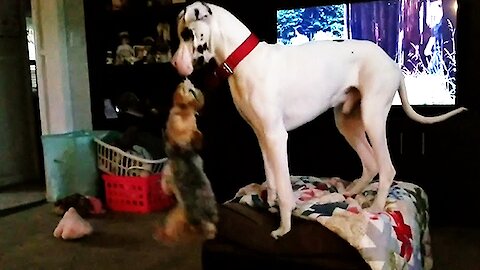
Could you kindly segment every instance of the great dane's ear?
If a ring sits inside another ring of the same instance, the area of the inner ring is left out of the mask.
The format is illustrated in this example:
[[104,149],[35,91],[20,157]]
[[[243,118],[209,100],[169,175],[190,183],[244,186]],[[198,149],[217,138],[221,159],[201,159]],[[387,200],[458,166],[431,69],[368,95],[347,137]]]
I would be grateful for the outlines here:
[[188,24],[194,21],[201,20],[208,20],[212,14],[212,11],[208,3],[202,2],[194,2],[194,3],[186,7],[185,11],[183,13],[185,21]]
[[177,21],[183,20],[185,15],[186,8],[184,9],[179,13],[177,17]]

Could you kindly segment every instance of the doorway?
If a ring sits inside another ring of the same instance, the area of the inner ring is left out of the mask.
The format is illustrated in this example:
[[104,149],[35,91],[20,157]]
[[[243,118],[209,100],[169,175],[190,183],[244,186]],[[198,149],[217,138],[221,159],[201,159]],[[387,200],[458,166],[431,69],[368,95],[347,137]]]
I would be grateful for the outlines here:
[[0,1],[0,133],[0,188],[0,211],[45,199],[45,183],[44,179],[41,142],[40,122],[38,106],[38,95],[36,89],[36,68],[35,59],[29,56],[29,41],[33,42],[34,48],[34,40],[29,40],[29,31],[33,30],[31,23],[31,10],[29,0],[18,1],[14,0]]

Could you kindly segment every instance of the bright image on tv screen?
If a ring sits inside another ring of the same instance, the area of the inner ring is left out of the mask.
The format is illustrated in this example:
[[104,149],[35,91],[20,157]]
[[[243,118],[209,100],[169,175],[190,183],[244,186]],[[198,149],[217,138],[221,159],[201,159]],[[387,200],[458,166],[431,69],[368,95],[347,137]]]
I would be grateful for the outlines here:
[[[401,67],[404,73],[409,102],[413,105],[454,105],[456,89],[456,52],[455,41],[457,0],[385,0],[381,1],[370,1],[357,3],[290,9],[277,10],[277,42],[289,45],[294,45],[316,40],[351,39],[363,39],[370,40],[381,46]],[[397,93],[393,105],[401,104]]]

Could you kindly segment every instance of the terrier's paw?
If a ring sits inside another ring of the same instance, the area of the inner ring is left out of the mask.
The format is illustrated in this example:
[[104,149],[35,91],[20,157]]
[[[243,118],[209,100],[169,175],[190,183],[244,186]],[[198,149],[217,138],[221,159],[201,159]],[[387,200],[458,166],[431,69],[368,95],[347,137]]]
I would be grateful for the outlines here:
[[166,242],[167,236],[164,230],[159,228],[152,234],[153,239],[160,242]]
[[202,227],[203,227],[203,232],[206,239],[214,239],[216,235],[217,231],[215,224],[208,222],[206,223],[204,223]]

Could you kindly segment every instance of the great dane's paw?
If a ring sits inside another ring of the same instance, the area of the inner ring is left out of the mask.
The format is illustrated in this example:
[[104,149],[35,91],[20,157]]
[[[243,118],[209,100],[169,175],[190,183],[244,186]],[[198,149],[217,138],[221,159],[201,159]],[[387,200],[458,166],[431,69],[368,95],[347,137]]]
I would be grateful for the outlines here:
[[379,213],[384,211],[385,209],[385,207],[386,201],[376,198],[373,202],[369,207],[365,208],[365,210],[371,213]]
[[376,205],[375,203],[370,206],[364,209],[364,210],[373,214],[375,214],[380,213],[384,211],[384,207],[382,206]]
[[352,197],[357,194],[352,194],[354,193],[347,191],[345,191],[341,193],[344,197],[349,198],[347,197]]
[[278,239],[283,236],[291,230],[287,230],[281,227],[278,228],[278,229],[271,232],[271,236],[275,239]]
[[350,197],[356,195],[360,193],[368,186],[369,182],[361,179],[357,179],[352,182],[352,183],[348,185],[343,193],[344,196]]
[[364,208],[363,210],[372,214],[378,214],[384,211],[376,208],[367,207],[369,208]]
[[273,213],[277,213],[280,211],[275,207],[269,207],[268,210],[269,212]]
[[277,197],[277,193],[275,189],[268,188],[267,191],[267,202],[270,208],[272,208],[276,205]]

